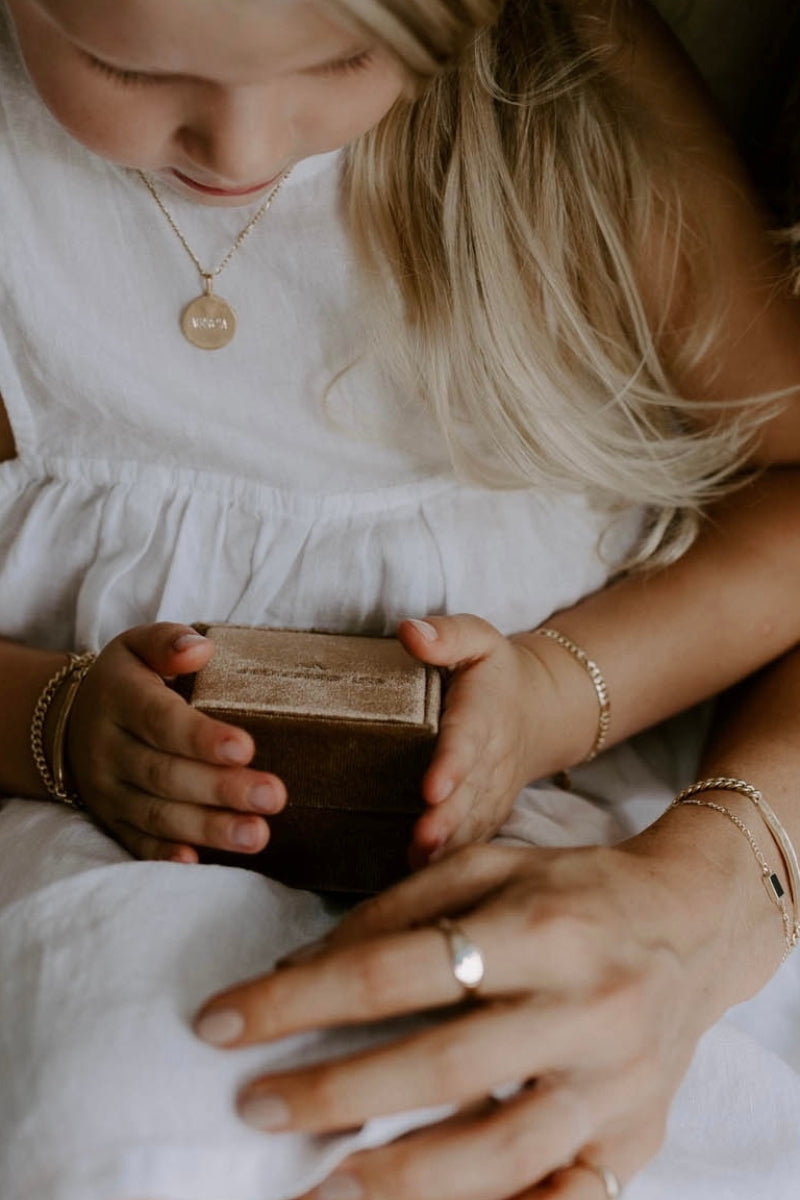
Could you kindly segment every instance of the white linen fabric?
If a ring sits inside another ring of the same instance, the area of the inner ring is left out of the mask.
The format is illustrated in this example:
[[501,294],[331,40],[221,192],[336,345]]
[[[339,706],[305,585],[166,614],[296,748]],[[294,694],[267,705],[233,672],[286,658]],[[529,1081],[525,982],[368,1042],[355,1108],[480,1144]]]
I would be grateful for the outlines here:
[[[403,614],[478,612],[507,632],[528,627],[601,585],[635,538],[639,515],[598,512],[585,498],[536,491],[490,492],[456,480],[441,441],[422,409],[392,388],[363,344],[347,240],[337,208],[338,155],[303,163],[217,283],[239,312],[240,330],[228,349],[205,355],[182,340],[177,315],[200,288],[193,266],[136,176],[93,157],[60,129],[34,95],[5,26],[0,47],[0,387],[16,436],[17,458],[0,466],[0,635],[44,647],[95,649],[129,625],[160,619],[222,621],[386,634]],[[189,1017],[208,993],[267,969],[283,952],[320,934],[337,916],[335,906],[238,869],[135,862],[80,814],[19,797],[0,807],[0,1197],[27,1200],[290,1200],[357,1144],[373,1144],[432,1116],[423,1112],[370,1123],[359,1135],[324,1139],[260,1135],[237,1121],[232,1098],[245,1079],[266,1068],[342,1052],[388,1032],[317,1034],[229,1055],[202,1045],[190,1034]],[[665,1151],[629,1190],[630,1200],[751,1200],[800,1179],[797,966],[791,961],[742,1020],[750,1034],[725,1023],[708,1034],[678,1100]],[[663,809],[681,768],[664,734],[660,742],[622,747],[579,775],[587,799],[540,786],[525,790],[504,834],[544,844],[613,840]],[[166,199],[203,263],[216,265],[250,212],[202,209],[170,194]],[[326,385],[352,363],[329,396]]]

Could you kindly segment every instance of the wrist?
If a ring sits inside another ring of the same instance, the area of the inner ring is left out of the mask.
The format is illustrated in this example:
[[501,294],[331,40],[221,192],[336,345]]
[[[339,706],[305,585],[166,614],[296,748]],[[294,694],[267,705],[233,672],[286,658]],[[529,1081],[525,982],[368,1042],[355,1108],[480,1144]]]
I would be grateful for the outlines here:
[[17,643],[2,641],[0,645],[0,763],[2,770],[0,777],[0,794],[45,798],[46,792],[36,767],[31,747],[31,725],[36,706],[48,683],[67,661],[66,653],[35,650]]
[[[709,1025],[731,1006],[751,997],[771,978],[784,957],[786,946],[781,915],[768,897],[757,862],[745,836],[718,810],[682,805],[668,810],[656,823],[624,845],[624,849],[644,859],[655,883],[663,888],[665,905],[673,913],[670,925],[678,953],[692,963]],[[706,799],[729,810],[754,831],[771,865],[777,868],[779,861],[766,831],[757,824],[745,798],[726,792],[709,792]]]
[[[578,658],[555,639],[533,632],[515,635],[510,639],[523,655],[528,676],[527,695],[531,697],[533,709],[529,727],[535,731],[531,746],[530,779],[562,772],[594,756],[601,740],[604,745],[609,707],[607,697],[604,705],[600,700],[598,686],[592,675]],[[606,715],[601,727],[600,719],[602,712]]]

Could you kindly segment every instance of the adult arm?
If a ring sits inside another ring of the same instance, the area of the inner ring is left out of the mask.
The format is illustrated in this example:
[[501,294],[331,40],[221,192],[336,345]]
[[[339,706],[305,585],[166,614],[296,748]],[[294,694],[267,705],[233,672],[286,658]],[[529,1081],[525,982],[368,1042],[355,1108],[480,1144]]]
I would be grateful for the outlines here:
[[[293,965],[215,998],[201,1013],[197,1031],[219,1045],[241,1046],[309,1029],[373,1021],[410,1012],[444,1009],[444,1020],[401,1040],[348,1058],[256,1080],[240,1097],[242,1115],[257,1128],[342,1131],[378,1114],[444,1104],[456,1105],[456,1115],[389,1145],[360,1153],[337,1170],[335,1195],[374,1200],[488,1200],[556,1195],[562,1200],[598,1200],[598,1181],[579,1161],[606,1164],[625,1182],[645,1164],[661,1144],[670,1103],[700,1036],[728,1007],[753,995],[776,970],[785,950],[782,922],[766,894],[748,840],[720,812],[687,806],[670,809],[648,831],[616,847],[549,850],[480,846],[462,850],[354,911],[330,938]],[[742,690],[729,707],[705,757],[704,774],[743,776],[763,790],[796,845],[800,845],[800,745],[795,734],[800,714],[800,652],[795,652]],[[446,941],[433,922],[450,914],[483,953],[486,969],[477,1005],[449,1008],[464,998],[451,970]],[[703,797],[730,809],[751,829],[773,867],[781,860],[752,803],[733,792],[719,792]],[[486,1098],[511,1080],[536,1081],[502,1104]],[[556,1171],[552,1191],[533,1187]]]

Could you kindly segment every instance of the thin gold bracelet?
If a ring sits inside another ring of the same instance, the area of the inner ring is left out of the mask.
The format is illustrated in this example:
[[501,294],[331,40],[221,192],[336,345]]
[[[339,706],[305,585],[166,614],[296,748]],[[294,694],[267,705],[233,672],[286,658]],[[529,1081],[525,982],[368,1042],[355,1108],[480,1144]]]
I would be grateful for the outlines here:
[[800,940],[800,865],[796,851],[784,827],[760,790],[747,781],[736,777],[720,776],[703,779],[683,789],[676,799],[681,800],[709,791],[727,790],[739,793],[751,801],[758,811],[777,846],[782,858],[787,875],[792,903],[795,944]]
[[708,808],[723,815],[740,830],[747,840],[760,869],[763,884],[770,899],[779,910],[783,924],[785,947],[782,962],[786,959],[797,944],[798,938],[798,929],[787,908],[784,889],[777,874],[769,865],[751,830],[738,816],[725,806],[712,801],[686,797],[682,793],[672,801],[671,807],[690,806]]
[[[63,786],[63,739],[66,728],[66,716],[61,731],[62,745],[58,764],[61,777],[59,786],[48,762],[44,747],[44,726],[52,704],[62,685],[76,672],[80,672],[79,685],[95,658],[95,654],[77,655],[71,652],[67,657],[67,663],[52,676],[40,694],[33,711],[30,728],[30,746],[33,759],[41,780],[49,797],[72,807],[81,807],[78,796]],[[75,698],[73,693],[70,707]]]
[[73,664],[71,672],[65,687],[65,693],[57,717],[52,740],[52,774],[57,798],[69,797],[68,802],[77,807],[83,807],[77,794],[68,788],[65,781],[65,746],[68,721],[81,684],[96,660],[97,655],[93,653],[86,653]]
[[540,627],[534,631],[535,634],[550,639],[567,651],[581,666],[588,675],[594,687],[599,707],[597,730],[590,751],[581,761],[582,765],[593,761],[603,750],[607,741],[611,717],[611,709],[609,691],[606,681],[597,663],[592,660],[582,648],[561,632],[551,627]]

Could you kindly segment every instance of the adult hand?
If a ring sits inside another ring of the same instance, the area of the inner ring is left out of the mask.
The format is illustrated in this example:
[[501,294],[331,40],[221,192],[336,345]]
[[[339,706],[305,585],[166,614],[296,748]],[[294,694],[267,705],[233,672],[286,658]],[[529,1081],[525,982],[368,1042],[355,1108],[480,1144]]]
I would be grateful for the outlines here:
[[[654,1154],[662,1139],[667,1112],[700,1035],[728,1005],[743,997],[728,964],[742,960],[732,945],[742,925],[730,919],[734,901],[699,850],[686,814],[677,809],[661,820],[672,838],[668,852],[660,846],[667,836],[651,832],[620,847],[552,850],[475,846],[459,851],[355,910],[324,945],[275,973],[214,998],[198,1016],[197,1033],[214,1044],[238,1047],[312,1029],[377,1021],[402,1014],[445,1008],[442,1019],[395,1042],[345,1058],[256,1080],[240,1096],[241,1116],[258,1128],[335,1132],[352,1128],[376,1115],[440,1105],[453,1105],[453,1116],[388,1145],[354,1155],[313,1195],[328,1200],[502,1200],[556,1195],[571,1200],[601,1200],[602,1182],[584,1163],[606,1165],[624,1182]],[[483,953],[485,972],[476,1003],[461,1004],[464,994],[453,973],[447,939],[431,923],[448,914]],[[515,1080],[527,1086],[501,1104],[486,1097]],[[780,932],[776,927],[776,963],[780,953]]]
[[131,853],[142,858],[197,862],[197,845],[251,854],[263,848],[270,834],[264,815],[280,811],[287,797],[283,783],[273,775],[248,768],[255,747],[248,733],[198,712],[164,682],[166,678],[199,670],[211,658],[214,643],[187,626],[162,623],[137,627],[118,636],[105,647],[80,686],[67,729],[70,770],[81,799],[100,823]]

